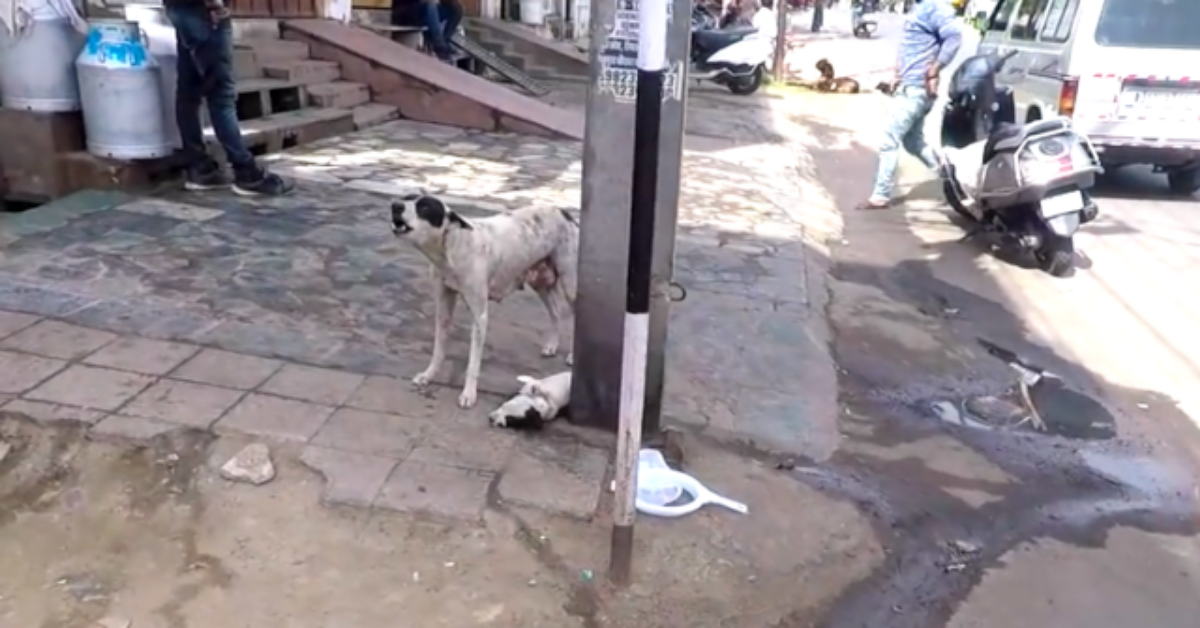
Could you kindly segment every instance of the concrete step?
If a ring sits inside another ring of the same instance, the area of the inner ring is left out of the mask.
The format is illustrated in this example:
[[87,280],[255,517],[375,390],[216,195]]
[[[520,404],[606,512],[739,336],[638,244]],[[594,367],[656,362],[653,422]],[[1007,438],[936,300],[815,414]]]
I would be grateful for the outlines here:
[[301,42],[290,41],[278,39],[258,39],[256,40],[247,40],[239,43],[239,47],[247,48],[253,51],[257,60],[260,65],[277,62],[305,60],[309,57],[309,46]]
[[375,103],[371,103],[354,107],[352,111],[355,129],[357,130],[378,125],[391,120],[397,119],[399,115],[398,109],[394,106]]
[[283,26],[285,38],[310,43],[318,56],[345,61],[341,68],[345,79],[370,85],[376,102],[398,106],[406,119],[489,131],[512,132],[582,140],[584,121],[579,112],[566,111],[536,100],[522,97],[483,78],[446,65],[365,29],[330,20],[287,20]]
[[[258,155],[278,152],[326,138],[355,131],[355,124],[352,112],[346,109],[326,108],[307,108],[300,110],[270,115],[241,123],[241,134],[247,146],[253,154]],[[204,132],[209,151],[216,159],[223,162],[225,156],[212,130],[209,126]]]
[[240,18],[232,20],[233,39],[237,44],[245,41],[274,40],[280,39],[279,19],[257,18],[244,19]]
[[[247,121],[275,114],[298,110],[306,107],[308,102],[305,86],[283,80],[259,77],[237,81],[236,113],[239,121]],[[202,122],[205,126],[209,124],[209,114],[207,106],[201,109]]]
[[249,48],[236,47],[233,52],[235,79],[239,81],[247,79],[258,78],[262,76],[262,69],[256,58],[254,51]]
[[262,64],[265,76],[269,78],[280,79],[295,83],[307,85],[332,82],[341,78],[341,71],[339,65],[335,62],[311,60],[291,60],[287,61],[279,61]]
[[239,120],[250,120],[278,113],[298,110],[307,106],[308,102],[305,85],[280,79],[265,78],[260,77],[237,82],[238,99],[237,106]]
[[335,81],[335,82],[311,85],[307,86],[308,101],[311,106],[326,108],[332,107],[350,109],[368,103],[370,99],[370,90],[366,84],[343,81]]

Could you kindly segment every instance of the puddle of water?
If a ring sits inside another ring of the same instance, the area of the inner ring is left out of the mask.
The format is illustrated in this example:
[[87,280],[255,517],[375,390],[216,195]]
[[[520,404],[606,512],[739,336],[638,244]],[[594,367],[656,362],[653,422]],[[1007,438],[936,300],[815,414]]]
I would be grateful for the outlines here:
[[1176,493],[1187,484],[1187,479],[1160,462],[1146,457],[1112,453],[1107,451],[1090,449],[1081,449],[1078,453],[1089,468],[1098,474],[1146,495],[1160,495],[1166,493]]
[[1058,436],[1078,440],[1108,440],[1117,436],[1115,415],[1100,401],[1068,387],[1058,378],[1046,377],[1030,388],[1030,398],[1044,424],[1044,430],[1038,428],[1018,395],[1011,392],[997,396],[987,395],[968,397],[959,402],[948,400],[935,401],[930,407],[935,416],[946,423],[983,430],[1020,431],[1037,434]]
[[1066,386],[1064,382],[1056,378],[1045,378],[1030,389],[1030,397],[1046,424],[1048,433],[1074,439],[1087,440],[1107,440],[1117,436],[1116,417],[1105,405],[1098,400]]

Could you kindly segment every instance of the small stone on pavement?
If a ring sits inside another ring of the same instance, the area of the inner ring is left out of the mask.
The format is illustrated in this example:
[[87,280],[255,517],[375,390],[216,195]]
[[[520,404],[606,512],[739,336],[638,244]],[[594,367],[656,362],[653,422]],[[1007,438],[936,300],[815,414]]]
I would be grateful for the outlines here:
[[109,616],[96,621],[96,628],[130,628],[132,623],[131,620],[119,617]]
[[958,551],[962,553],[976,553],[980,550],[979,546],[971,542],[963,540],[952,541],[952,546]]
[[221,467],[220,474],[225,480],[261,485],[271,481],[275,476],[275,469],[270,457],[270,452],[266,445],[259,443],[249,444]]

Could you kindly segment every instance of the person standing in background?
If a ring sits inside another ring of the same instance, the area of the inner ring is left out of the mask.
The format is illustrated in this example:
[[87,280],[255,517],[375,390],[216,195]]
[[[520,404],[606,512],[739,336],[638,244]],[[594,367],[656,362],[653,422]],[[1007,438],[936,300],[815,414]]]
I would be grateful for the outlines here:
[[889,207],[901,148],[920,159],[931,170],[939,170],[939,158],[934,149],[925,143],[923,125],[938,95],[940,72],[954,60],[961,46],[962,36],[959,14],[965,7],[966,0],[923,0],[905,20],[893,85],[891,106],[892,110],[879,151],[878,167],[872,191],[868,199],[859,205],[858,209],[884,209]]
[[164,0],[167,18],[175,29],[177,46],[176,122],[179,129],[186,165],[185,188],[192,190],[206,190],[229,186],[229,182],[219,166],[208,153],[205,145],[200,115],[201,103],[207,103],[212,128],[234,173],[232,188],[236,194],[278,196],[291,192],[294,187],[292,183],[262,168],[247,148],[242,138],[236,111],[237,94],[233,66],[233,38],[230,14],[221,0]]

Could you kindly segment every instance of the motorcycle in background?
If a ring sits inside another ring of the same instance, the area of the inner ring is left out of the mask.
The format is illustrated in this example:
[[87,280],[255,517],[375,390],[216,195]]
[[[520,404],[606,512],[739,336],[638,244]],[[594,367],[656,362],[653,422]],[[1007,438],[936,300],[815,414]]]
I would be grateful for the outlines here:
[[1088,193],[1102,169],[1097,153],[1086,136],[1073,128],[1068,118],[1047,119],[1023,125],[1015,124],[1013,97],[1010,88],[997,88],[995,77],[1014,52],[1002,56],[990,52],[966,59],[951,78],[942,127],[944,193],[953,210],[978,226],[967,237],[979,232],[999,233],[1004,243],[1015,243],[1021,251],[1032,253],[1040,268],[1055,277],[1069,276],[1074,270],[1074,235],[1080,226],[1097,218],[1098,208]]
[[874,11],[868,9],[866,1],[864,0],[855,3],[852,7],[852,33],[857,38],[870,38],[877,29],[878,25],[876,20],[868,17],[868,14]]

